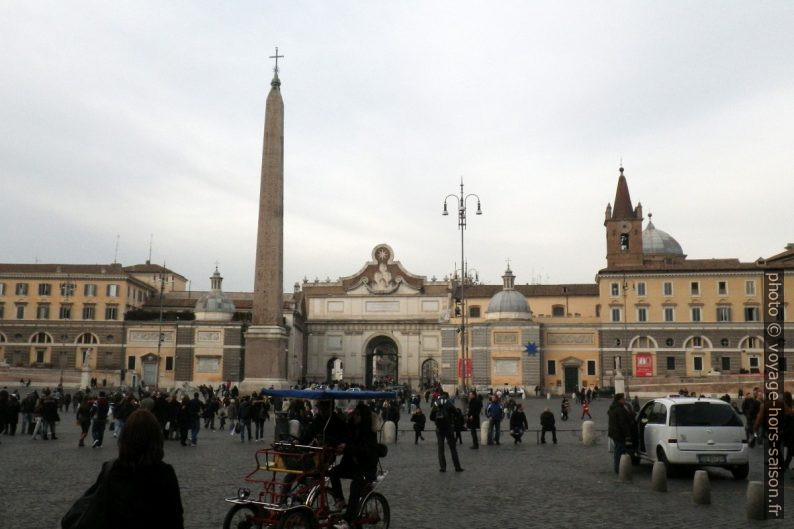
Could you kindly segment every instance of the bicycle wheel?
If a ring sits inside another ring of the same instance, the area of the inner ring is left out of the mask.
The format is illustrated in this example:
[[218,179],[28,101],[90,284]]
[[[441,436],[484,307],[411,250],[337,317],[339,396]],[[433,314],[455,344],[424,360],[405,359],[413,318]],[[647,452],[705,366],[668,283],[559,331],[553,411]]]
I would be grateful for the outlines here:
[[316,529],[315,518],[312,512],[304,507],[299,509],[286,512],[280,517],[275,529]]
[[223,524],[223,529],[261,529],[262,527],[261,523],[253,521],[253,517],[257,514],[256,506],[250,505],[235,504],[230,509],[225,516]]
[[385,497],[377,492],[373,492],[367,496],[362,505],[359,512],[359,517],[355,524],[362,529],[388,529],[390,522],[390,511],[388,503]]

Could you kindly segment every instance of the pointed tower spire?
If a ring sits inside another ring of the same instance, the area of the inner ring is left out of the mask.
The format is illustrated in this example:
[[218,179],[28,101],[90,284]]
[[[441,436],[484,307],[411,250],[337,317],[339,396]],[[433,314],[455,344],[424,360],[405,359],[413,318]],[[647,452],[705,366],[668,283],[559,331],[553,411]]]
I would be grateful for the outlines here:
[[628,187],[626,179],[624,175],[624,169],[622,166],[619,168],[620,174],[615,196],[614,205],[612,209],[612,220],[624,220],[636,218],[634,209],[632,205]]
[[271,82],[271,86],[276,89],[280,89],[279,88],[281,84],[280,80],[278,76],[278,59],[285,56],[278,54],[278,47],[276,47],[275,55],[268,57],[275,59],[274,74],[273,80]]

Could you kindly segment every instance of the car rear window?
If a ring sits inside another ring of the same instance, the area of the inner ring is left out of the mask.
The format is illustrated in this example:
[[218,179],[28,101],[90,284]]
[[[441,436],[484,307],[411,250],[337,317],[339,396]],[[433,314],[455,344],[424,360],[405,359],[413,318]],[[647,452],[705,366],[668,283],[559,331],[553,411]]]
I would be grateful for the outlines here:
[[670,426],[709,426],[713,427],[742,426],[740,418],[729,405],[723,405],[706,402],[697,402],[689,404],[677,404],[672,407]]

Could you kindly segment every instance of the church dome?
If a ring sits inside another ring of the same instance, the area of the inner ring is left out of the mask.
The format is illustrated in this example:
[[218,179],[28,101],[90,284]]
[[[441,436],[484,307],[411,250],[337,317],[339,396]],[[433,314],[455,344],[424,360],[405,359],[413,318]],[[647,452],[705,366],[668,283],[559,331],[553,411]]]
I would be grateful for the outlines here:
[[503,276],[503,290],[495,294],[491,299],[488,306],[486,317],[488,319],[530,319],[530,310],[529,305],[525,297],[514,288],[514,281],[515,277],[509,267]]
[[195,311],[196,320],[205,321],[231,321],[236,309],[232,300],[221,291],[221,286],[222,278],[217,268],[211,278],[211,291],[200,297],[196,304]]
[[651,215],[649,215],[649,221],[647,226],[643,231],[642,235],[643,245],[643,253],[647,255],[662,255],[684,257],[683,251],[679,243],[670,235],[662,230],[656,229],[650,219]]

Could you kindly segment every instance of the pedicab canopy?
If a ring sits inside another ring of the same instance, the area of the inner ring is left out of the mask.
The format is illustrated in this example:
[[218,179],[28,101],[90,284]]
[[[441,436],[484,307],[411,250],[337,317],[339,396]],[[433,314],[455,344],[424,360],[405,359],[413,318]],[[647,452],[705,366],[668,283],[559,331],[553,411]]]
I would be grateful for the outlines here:
[[355,391],[320,389],[316,390],[296,389],[262,389],[261,394],[274,397],[287,398],[298,398],[312,400],[361,400],[384,399],[395,399],[397,394],[393,391],[379,391],[359,390]]

